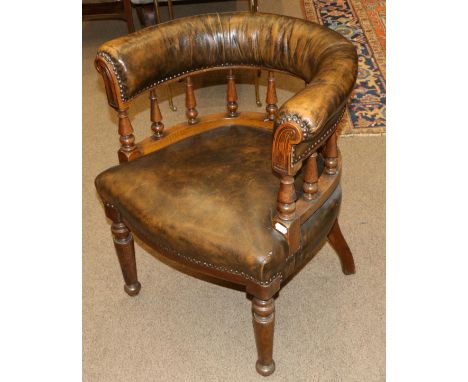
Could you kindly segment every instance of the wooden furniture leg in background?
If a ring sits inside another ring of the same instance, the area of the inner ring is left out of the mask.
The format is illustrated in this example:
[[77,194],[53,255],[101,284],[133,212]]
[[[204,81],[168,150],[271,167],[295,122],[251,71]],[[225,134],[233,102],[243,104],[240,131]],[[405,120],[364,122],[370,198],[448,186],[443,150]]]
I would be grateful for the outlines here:
[[135,31],[134,22],[133,24],[132,8],[130,0],[124,0],[122,1],[118,1],[98,3],[82,3],[82,21],[100,20],[117,19],[126,21],[129,34]]
[[[257,107],[262,107],[262,102],[260,101],[259,84],[259,80],[261,77],[261,70],[259,70],[255,72],[254,82],[256,103]],[[258,11],[258,0],[249,0],[249,10],[254,13]]]
[[[172,88],[170,84],[167,85],[169,107],[173,112],[177,111],[177,107],[174,105]],[[153,0],[155,13],[155,24],[160,24],[161,22],[161,13],[158,0]],[[170,21],[174,19],[174,15],[173,6],[172,0],[168,0],[168,9]]]
[[172,0],[167,0],[168,10],[170,20],[174,20],[175,16],[174,17],[173,2]]

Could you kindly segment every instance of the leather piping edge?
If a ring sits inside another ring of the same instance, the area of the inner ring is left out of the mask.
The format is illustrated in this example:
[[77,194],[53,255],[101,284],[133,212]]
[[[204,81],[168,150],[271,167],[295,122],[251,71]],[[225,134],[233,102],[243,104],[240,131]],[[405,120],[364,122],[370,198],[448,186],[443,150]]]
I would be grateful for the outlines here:
[[[303,153],[296,157],[295,154],[295,146],[292,146],[292,153],[291,151],[292,159],[292,164],[295,164],[309,156],[313,151],[318,146],[329,138],[336,129],[344,115],[346,110],[346,104],[342,108],[341,113],[335,123],[326,130],[321,132],[314,137],[317,139],[312,139],[311,144]],[[301,116],[293,115],[301,120],[302,122]],[[307,143],[306,140],[300,143]],[[284,114],[283,117],[288,114]]]
[[106,51],[100,51],[96,54],[102,58],[111,65],[113,72],[117,79],[119,87],[121,99],[124,102],[128,102],[147,90],[171,80],[193,73],[209,69],[214,69],[218,68],[220,69],[234,67],[245,67],[260,68],[266,70],[272,70],[277,71],[291,75],[304,80],[304,79],[296,74],[286,71],[280,70],[273,68],[264,67],[260,67],[254,64],[236,63],[223,63],[219,65],[208,66],[204,66],[194,69],[186,70],[181,72],[157,81],[139,90],[133,95],[131,97],[127,97],[124,91],[123,84],[121,77],[118,72],[115,64],[111,56]]
[[[254,277],[241,271],[223,266],[216,265],[205,261],[198,260],[196,259],[178,252],[173,249],[160,244],[152,244],[150,246],[159,248],[176,256],[185,260],[186,261],[194,263],[204,268],[217,270],[221,272],[226,272],[235,275],[239,276],[247,280],[255,283],[264,287],[269,286],[274,280],[278,278],[283,282],[283,275],[281,271],[276,273],[267,280],[263,281],[258,280]],[[117,210],[121,213],[116,206],[107,202],[103,202],[108,206]],[[126,220],[125,222],[127,226],[128,225]]]

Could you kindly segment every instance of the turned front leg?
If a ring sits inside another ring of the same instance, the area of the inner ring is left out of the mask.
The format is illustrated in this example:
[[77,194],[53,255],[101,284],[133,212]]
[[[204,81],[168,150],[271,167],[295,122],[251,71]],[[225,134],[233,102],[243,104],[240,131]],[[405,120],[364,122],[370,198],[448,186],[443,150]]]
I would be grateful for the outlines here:
[[128,228],[123,222],[119,213],[113,205],[106,205],[106,214],[113,222],[111,228],[115,248],[125,283],[124,288],[125,292],[130,296],[134,296],[138,294],[141,288],[141,284],[138,282],[135,255],[134,242],[132,234]]
[[267,376],[273,373],[275,369],[275,364],[272,357],[273,349],[274,324],[275,320],[275,312],[274,299],[263,300],[253,297],[252,304],[253,324],[257,349],[258,355],[258,359],[256,363],[256,369],[258,373],[264,376]]

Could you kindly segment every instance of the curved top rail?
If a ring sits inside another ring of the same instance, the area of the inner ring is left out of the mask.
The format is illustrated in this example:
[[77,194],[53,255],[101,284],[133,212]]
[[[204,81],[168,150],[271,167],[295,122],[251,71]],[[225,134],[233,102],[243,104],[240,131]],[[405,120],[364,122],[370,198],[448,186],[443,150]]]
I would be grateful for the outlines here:
[[280,70],[291,73],[310,83],[319,66],[319,62],[334,51],[355,50],[348,41],[339,34],[317,24],[291,17],[261,13],[240,12],[234,13],[210,14],[181,18],[154,26],[107,42],[100,46],[98,54],[110,64],[119,84],[119,91],[122,101],[126,102],[141,92],[159,83],[173,79],[188,73],[213,67],[246,66],[255,66]]
[[[275,122],[275,131],[281,127],[295,130],[289,138],[291,144],[306,142],[310,149],[324,140],[331,132],[355,83],[357,72],[357,57],[354,45],[334,31],[309,21],[275,14],[239,12],[235,13],[209,14],[177,19],[106,42],[99,48],[96,64],[97,69],[111,80],[106,83],[109,104],[117,108],[125,108],[127,103],[140,93],[161,83],[185,76],[193,72],[225,67],[259,67],[286,72],[301,78],[307,83],[306,87],[286,102],[278,111]],[[285,156],[280,160],[278,150],[276,170],[283,172],[292,172],[295,159]]]

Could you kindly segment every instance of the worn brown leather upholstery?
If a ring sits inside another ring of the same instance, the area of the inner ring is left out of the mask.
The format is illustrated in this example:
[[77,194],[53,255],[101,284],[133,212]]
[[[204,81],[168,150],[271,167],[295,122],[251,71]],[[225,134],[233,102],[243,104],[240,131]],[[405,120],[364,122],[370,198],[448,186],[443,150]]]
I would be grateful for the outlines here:
[[125,103],[143,91],[157,84],[203,69],[234,66],[255,66],[283,71],[301,77],[307,84],[306,88],[294,96],[281,107],[277,115],[277,122],[295,116],[300,121],[304,141],[311,140],[330,123],[334,123],[355,83],[357,68],[357,57],[353,45],[339,34],[322,26],[304,20],[273,14],[240,12],[236,13],[212,14],[185,18],[165,23],[107,42],[100,47],[98,54],[110,63],[118,84],[114,92],[120,103]]
[[[302,227],[303,240],[306,245],[303,252],[287,259],[287,244],[282,235],[272,229],[272,217],[275,213],[278,181],[271,168],[271,132],[247,126],[227,126],[192,137],[131,162],[114,167],[99,175],[96,181],[96,187],[103,200],[116,206],[130,227],[151,245],[208,268],[214,268],[240,275],[247,279],[266,285],[275,277],[286,278],[303,259],[312,253],[326,236],[336,218],[341,198],[341,189],[337,189],[329,199]],[[302,179],[298,175],[297,192],[301,195]],[[320,172],[324,166],[320,159]]]

